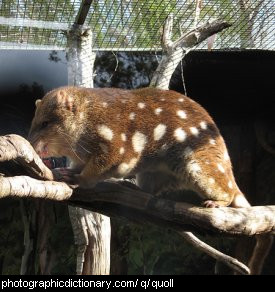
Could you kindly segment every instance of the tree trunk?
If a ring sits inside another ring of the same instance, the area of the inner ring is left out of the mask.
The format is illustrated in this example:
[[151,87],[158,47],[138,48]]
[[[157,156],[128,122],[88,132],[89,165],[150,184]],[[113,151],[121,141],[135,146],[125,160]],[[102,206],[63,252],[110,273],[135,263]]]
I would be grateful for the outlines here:
[[[77,266],[76,270],[77,274],[81,274],[104,275],[109,274],[110,268],[110,241],[111,235],[110,218],[106,216],[79,208],[73,207],[69,207],[69,213],[74,234],[75,242],[77,246]],[[67,35],[68,43],[67,41],[68,65],[68,84],[73,85],[93,88],[93,67],[95,58],[95,54],[92,50],[92,34],[90,30],[78,25],[74,25]]]

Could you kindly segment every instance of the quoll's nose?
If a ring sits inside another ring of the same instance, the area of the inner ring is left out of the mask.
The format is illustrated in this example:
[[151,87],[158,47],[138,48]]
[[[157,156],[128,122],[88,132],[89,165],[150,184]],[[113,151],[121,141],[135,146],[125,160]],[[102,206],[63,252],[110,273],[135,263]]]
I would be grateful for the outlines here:
[[48,148],[47,143],[42,142],[44,141],[39,141],[39,142],[34,145],[33,145],[35,150],[37,153],[41,158],[45,158],[49,156],[48,153]]

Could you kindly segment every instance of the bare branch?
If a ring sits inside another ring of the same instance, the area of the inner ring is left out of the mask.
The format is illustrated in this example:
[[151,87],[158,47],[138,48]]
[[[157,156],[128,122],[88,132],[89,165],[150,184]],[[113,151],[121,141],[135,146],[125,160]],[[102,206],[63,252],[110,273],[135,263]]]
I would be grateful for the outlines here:
[[228,207],[214,208],[206,208],[198,207],[185,203],[172,201],[165,199],[156,197],[140,190],[134,184],[132,187],[128,181],[127,186],[123,183],[116,183],[106,182],[98,183],[94,189],[73,189],[65,183],[53,181],[41,181],[25,176],[16,176],[14,177],[0,177],[0,198],[9,197],[18,197],[41,198],[59,201],[68,201],[67,203],[107,215],[122,216],[134,221],[141,222],[151,222],[158,225],[180,231],[196,231],[200,233],[216,234],[230,236],[250,236],[258,234],[269,233],[275,231],[275,206],[260,206],[245,208],[232,208]]
[[242,274],[250,274],[250,272],[249,268],[242,263],[240,262],[236,259],[224,254],[200,240],[190,232],[180,232],[180,233],[186,241],[190,243],[195,247],[200,250],[206,253],[210,256],[230,267],[234,270]]
[[165,21],[165,23],[163,28],[162,41],[162,47],[164,51],[167,51],[171,49],[173,45],[172,38],[173,19],[173,14],[169,14]]
[[194,19],[194,28],[196,28],[199,20],[200,14],[202,7],[202,0],[196,0],[195,16]]
[[253,13],[251,13],[250,17],[250,21],[252,24],[253,26],[255,21],[255,20],[257,16],[259,13],[259,11],[261,7],[264,2],[264,0],[259,0],[259,1],[256,5],[254,9]]
[[107,215],[122,216],[134,221],[143,222],[150,222],[173,229],[180,231],[197,231],[201,233],[215,234],[231,236],[250,236],[258,234],[274,232],[275,228],[275,206],[260,206],[245,208],[232,208],[228,207],[214,208],[207,208],[197,207],[186,203],[176,202],[161,198],[156,197],[135,188],[129,188],[129,182],[127,186],[120,183],[114,183],[104,182],[99,184],[92,190],[74,189],[74,195],[70,198],[70,203],[100,212]]
[[0,199],[5,197],[38,198],[48,199],[58,201],[63,201],[68,199],[71,197],[73,190],[65,183],[53,181],[42,181],[31,178],[27,176],[16,176],[12,177],[0,177]]
[[[150,85],[152,87],[156,87],[162,89],[168,89],[171,77],[175,69],[186,53],[185,49],[190,49],[209,37],[231,26],[230,24],[223,20],[218,20],[207,21],[207,23],[196,28],[178,38],[175,42],[171,43],[170,41],[171,37],[169,33],[169,29],[167,27],[167,32],[163,38],[164,44],[162,41],[162,46],[166,49],[161,61],[152,78]],[[170,24],[172,22],[169,20]],[[166,26],[168,26],[166,21]]]
[[51,171],[45,165],[37,154],[32,147],[29,142],[22,137],[18,135],[12,135],[0,136],[0,162],[8,161],[13,160],[17,162],[23,166],[25,166],[29,174],[37,178],[48,180],[53,180],[53,175]]
[[256,236],[257,241],[251,258],[250,258],[248,266],[249,266],[251,274],[254,275],[258,275],[261,273],[265,260],[268,255],[273,243],[274,236],[271,234],[266,234],[262,235]]
[[179,47],[190,48],[195,46],[214,34],[215,34],[231,26],[227,21],[219,19],[215,20],[213,20],[206,23],[194,29],[178,38],[173,44],[173,48],[174,50],[178,48]]

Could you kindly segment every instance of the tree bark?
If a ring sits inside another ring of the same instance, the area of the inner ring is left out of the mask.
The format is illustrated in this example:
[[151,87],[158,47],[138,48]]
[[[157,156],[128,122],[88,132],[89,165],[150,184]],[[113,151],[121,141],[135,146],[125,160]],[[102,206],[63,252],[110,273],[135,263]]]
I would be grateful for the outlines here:
[[[74,234],[75,243],[77,246],[77,266],[76,270],[77,274],[81,274],[104,275],[109,274],[110,268],[110,241],[111,235],[110,218],[100,214],[95,213],[76,207],[69,207],[69,213]],[[92,33],[90,29],[86,29],[78,25],[74,25],[67,35],[68,71],[68,83],[71,85],[80,86],[89,88],[93,88],[93,72],[95,57],[96,53],[92,52]]]

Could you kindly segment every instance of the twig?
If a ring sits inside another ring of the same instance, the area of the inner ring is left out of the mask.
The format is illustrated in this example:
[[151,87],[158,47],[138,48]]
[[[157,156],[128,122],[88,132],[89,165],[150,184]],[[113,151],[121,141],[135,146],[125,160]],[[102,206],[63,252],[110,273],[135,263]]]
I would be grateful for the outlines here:
[[193,233],[189,232],[180,232],[180,233],[184,239],[198,249],[204,252],[215,259],[221,262],[230,267],[234,270],[242,274],[250,274],[250,272],[249,268],[242,263],[240,262],[236,259],[227,255],[226,255],[212,247],[207,244],[196,237]]

